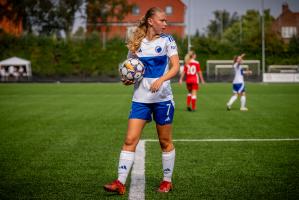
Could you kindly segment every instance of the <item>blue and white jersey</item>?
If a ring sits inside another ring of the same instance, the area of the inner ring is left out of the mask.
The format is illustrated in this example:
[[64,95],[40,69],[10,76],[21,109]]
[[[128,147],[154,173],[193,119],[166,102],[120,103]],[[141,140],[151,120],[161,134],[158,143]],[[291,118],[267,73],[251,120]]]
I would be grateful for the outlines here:
[[233,66],[235,74],[233,82],[233,84],[242,83],[244,83],[243,70],[243,69],[240,63],[235,63]]
[[177,46],[173,38],[169,35],[161,34],[159,38],[149,41],[145,38],[142,40],[140,48],[136,53],[137,56],[145,66],[145,72],[143,78],[140,82],[135,83],[134,88],[134,92],[132,101],[136,102],[145,103],[153,103],[167,101],[173,99],[173,96],[170,84],[170,80],[163,82],[163,83],[157,92],[153,93],[150,91],[150,87],[153,82],[168,72],[169,68],[169,58],[174,55],[178,54],[177,50]]

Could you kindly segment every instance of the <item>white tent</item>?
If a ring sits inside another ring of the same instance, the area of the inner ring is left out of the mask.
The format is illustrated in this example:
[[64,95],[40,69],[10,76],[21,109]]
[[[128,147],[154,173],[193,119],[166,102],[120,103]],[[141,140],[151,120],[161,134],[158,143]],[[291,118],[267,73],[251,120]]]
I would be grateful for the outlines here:
[[32,76],[31,63],[30,61],[16,57],[13,57],[6,59],[2,61],[0,61],[0,66],[25,66],[26,71],[26,75],[29,77],[31,77]]

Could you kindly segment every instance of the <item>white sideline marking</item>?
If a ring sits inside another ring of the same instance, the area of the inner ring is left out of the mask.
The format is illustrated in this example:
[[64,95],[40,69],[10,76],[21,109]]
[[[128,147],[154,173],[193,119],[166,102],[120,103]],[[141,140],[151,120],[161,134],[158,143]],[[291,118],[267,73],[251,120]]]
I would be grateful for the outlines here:
[[144,140],[140,140],[136,148],[135,155],[134,163],[131,174],[131,182],[129,196],[129,200],[144,200],[145,198],[144,192],[145,188],[145,142]]
[[[158,142],[158,140],[156,139],[143,139],[145,140],[140,140],[136,148],[135,154],[135,158],[131,174],[131,182],[129,196],[129,200],[144,200],[145,198],[145,193],[144,195],[145,187],[145,143],[148,142]],[[259,138],[253,139],[235,139],[231,138],[233,139],[174,139],[173,142],[261,142],[282,141],[299,141],[299,138],[281,138],[257,139]]]
[[[228,139],[175,139],[171,141],[176,142],[263,142],[280,141],[299,141],[299,138],[272,138],[266,139],[268,138],[245,139],[238,139],[230,138]],[[154,139],[144,139],[145,142],[158,142],[158,140]]]

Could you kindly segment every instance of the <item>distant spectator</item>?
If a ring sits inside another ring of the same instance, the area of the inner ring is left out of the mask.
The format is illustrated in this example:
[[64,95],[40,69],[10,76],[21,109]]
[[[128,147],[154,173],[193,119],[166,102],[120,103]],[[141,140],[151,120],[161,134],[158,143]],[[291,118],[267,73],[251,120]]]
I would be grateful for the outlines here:
[[20,76],[24,76],[25,74],[24,75],[24,70],[23,66],[20,66],[19,68],[19,72],[18,70]]
[[19,75],[18,68],[14,66],[9,66],[8,69],[8,75],[9,77],[13,77],[13,80],[18,80],[19,79]]
[[15,72],[15,67],[13,66],[9,66],[8,69],[8,74],[9,76],[13,76],[14,70]]
[[0,66],[0,71],[1,81],[7,81],[8,77],[8,72],[7,74],[6,70],[4,66]]
[[13,78],[14,76],[15,80],[18,80],[20,76],[19,69],[18,67],[14,67]]
[[27,74],[24,66],[20,66],[18,71],[19,73],[20,78],[22,79],[23,77],[27,77]]

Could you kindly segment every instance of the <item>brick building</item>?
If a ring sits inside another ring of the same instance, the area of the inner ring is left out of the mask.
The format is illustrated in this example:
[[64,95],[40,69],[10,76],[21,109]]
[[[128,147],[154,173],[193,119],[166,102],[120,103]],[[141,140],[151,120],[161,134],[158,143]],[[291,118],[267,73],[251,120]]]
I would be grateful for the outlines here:
[[[121,21],[118,21],[115,19],[108,21],[109,31],[105,33],[107,38],[117,37],[125,38],[128,32],[130,32],[138,23],[138,22],[149,8],[154,7],[159,7],[165,11],[167,15],[167,23],[168,25],[166,31],[167,33],[179,36],[180,37],[185,37],[185,27],[184,20],[186,5],[180,0],[152,0],[148,1],[142,0],[128,0],[128,3],[136,5],[132,7],[132,11]],[[91,24],[87,23],[87,31],[90,32],[93,30]],[[102,27],[101,29],[97,28],[99,30],[107,30]],[[99,28],[102,24],[98,23]]]
[[23,30],[22,17],[16,15],[18,14],[14,13],[13,12],[7,0],[0,0],[0,5],[2,8],[3,9],[8,11],[11,12],[12,16],[12,18],[9,18],[5,16],[2,16],[0,19],[0,30],[4,32],[12,35],[19,36],[23,33]]
[[299,12],[292,12],[289,8],[288,4],[286,3],[285,2],[282,6],[282,12],[277,19],[273,22],[272,26],[272,30],[281,38],[286,42],[290,42],[288,41],[294,36],[299,36]]

